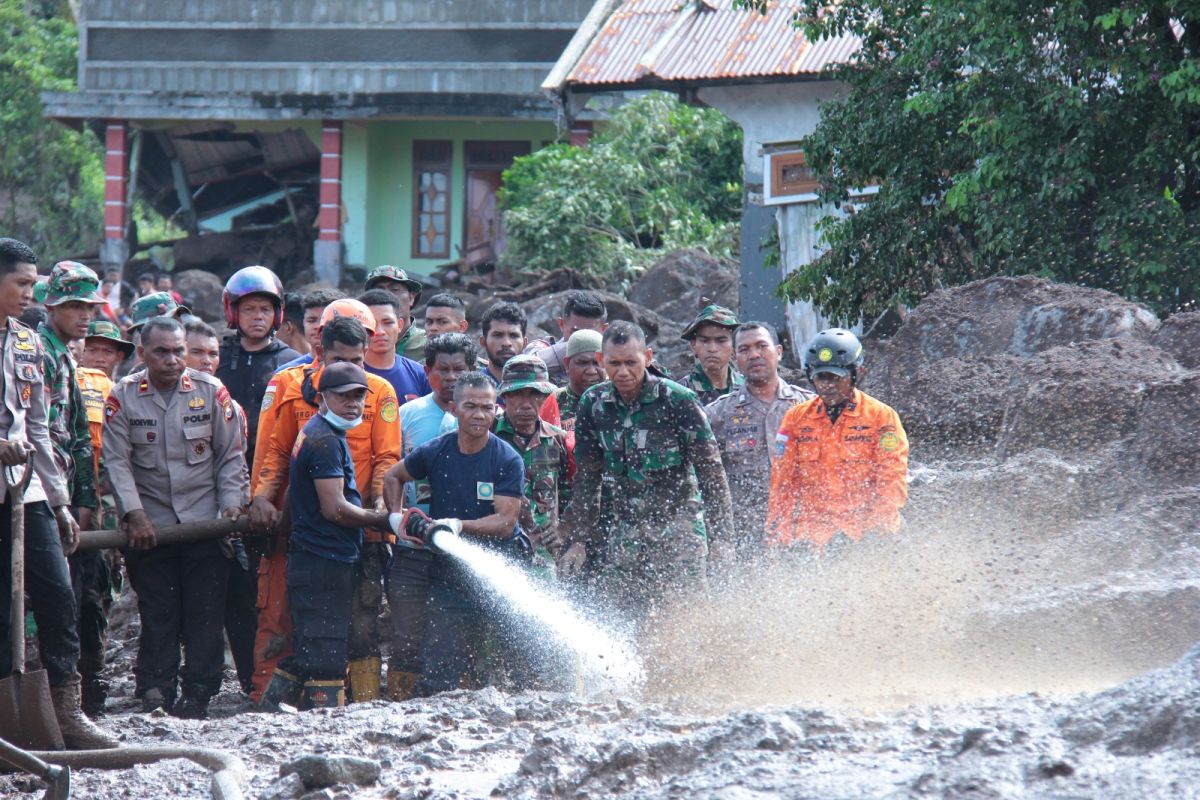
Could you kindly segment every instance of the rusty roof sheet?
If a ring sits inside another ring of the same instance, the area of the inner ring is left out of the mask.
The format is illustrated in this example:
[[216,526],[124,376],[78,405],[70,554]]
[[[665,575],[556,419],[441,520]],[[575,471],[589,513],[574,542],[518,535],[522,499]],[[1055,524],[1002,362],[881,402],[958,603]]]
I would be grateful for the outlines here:
[[732,8],[732,0],[626,0],[611,14],[570,71],[565,82],[570,85],[652,84],[818,74],[828,67],[848,60],[859,47],[857,37],[843,36],[811,42],[791,24],[800,0],[772,0],[767,15]]

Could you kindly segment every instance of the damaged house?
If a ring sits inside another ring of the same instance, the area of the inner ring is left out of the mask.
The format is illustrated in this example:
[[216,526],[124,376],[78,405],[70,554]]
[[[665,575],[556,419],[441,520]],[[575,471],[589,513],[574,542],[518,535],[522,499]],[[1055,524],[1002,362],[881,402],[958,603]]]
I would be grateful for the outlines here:
[[585,0],[483,0],[469,3],[378,0],[327,3],[310,0],[83,0],[79,16],[78,91],[43,95],[46,115],[67,124],[91,126],[105,143],[105,230],[101,259],[104,266],[122,266],[140,245],[130,224],[129,203],[138,196],[193,235],[176,244],[176,260],[222,274],[246,263],[263,262],[288,275],[313,265],[317,278],[336,284],[347,267],[392,263],[420,275],[459,258],[469,265],[491,262],[505,247],[496,198],[501,173],[512,160],[558,138],[555,107],[539,87],[593,4]]

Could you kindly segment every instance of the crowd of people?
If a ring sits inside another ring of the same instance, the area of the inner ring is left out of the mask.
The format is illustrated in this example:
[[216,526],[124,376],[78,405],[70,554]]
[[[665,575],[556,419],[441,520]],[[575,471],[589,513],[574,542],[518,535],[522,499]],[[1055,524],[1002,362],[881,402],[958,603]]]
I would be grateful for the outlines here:
[[[286,294],[277,276],[261,265],[237,270],[223,289],[225,336],[191,314],[168,280],[140,280],[138,291],[75,262],[59,262],[39,279],[36,253],[19,241],[0,238],[0,345],[4,403],[0,416],[0,462],[7,467],[0,533],[9,552],[12,469],[34,470],[24,501],[28,595],[64,738],[70,748],[115,747],[115,739],[88,719],[104,709],[106,616],[125,576],[136,594],[141,626],[134,673],[136,695],[145,710],[203,719],[225,676],[227,650],[239,685],[257,709],[325,707],[386,697],[396,700],[489,683],[514,688],[569,686],[569,664],[499,619],[462,564],[430,544],[429,531],[440,526],[511,557],[539,581],[558,582],[636,624],[739,561],[769,554],[818,553],[901,528],[909,444],[895,411],[857,388],[864,373],[863,346],[847,329],[824,330],[804,350],[806,387],[788,384],[779,373],[782,348],[771,324],[740,321],[731,309],[708,305],[685,330],[696,367],[677,382],[664,373],[637,324],[609,319],[603,301],[592,291],[571,291],[557,321],[561,336],[530,340],[526,314],[513,302],[493,302],[471,337],[463,299],[447,292],[427,298],[422,329],[413,317],[425,287],[399,267],[377,266],[354,297],[332,288]],[[173,525],[240,519],[248,533],[178,543],[166,535]],[[128,536],[120,551],[75,549],[80,529],[117,528]],[[8,629],[9,574],[0,588],[0,634]],[[7,674],[15,657],[0,635],[0,674]]]

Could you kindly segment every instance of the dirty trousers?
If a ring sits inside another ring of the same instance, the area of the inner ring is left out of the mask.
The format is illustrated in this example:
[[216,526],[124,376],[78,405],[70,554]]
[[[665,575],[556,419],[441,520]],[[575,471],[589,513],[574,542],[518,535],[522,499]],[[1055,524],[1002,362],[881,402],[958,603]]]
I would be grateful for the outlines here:
[[427,620],[418,657],[423,667],[422,676],[414,688],[414,696],[427,696],[458,688],[474,654],[471,643],[485,640],[482,634],[487,618],[483,599],[461,567],[445,556],[434,556],[427,606]]
[[428,550],[417,550],[400,545],[393,547],[394,557],[385,582],[387,597],[391,612],[393,635],[388,670],[418,674],[422,672],[420,652],[428,617],[427,608],[432,577],[434,554]]
[[363,546],[361,557],[355,567],[352,616],[348,642],[348,656],[351,661],[371,657],[381,657],[381,642],[384,633],[380,621],[384,595],[383,578],[388,559],[388,545],[376,542],[366,542]]
[[348,639],[351,617],[355,565],[322,557],[293,545],[288,555],[287,574],[287,600],[293,623],[293,654],[280,662],[280,668],[304,680],[343,680],[348,660]]
[[105,649],[107,640],[108,614],[112,604],[112,576],[107,558],[108,552],[101,550],[74,552],[68,559],[76,605],[78,609],[78,630],[81,651],[78,668],[86,687],[98,682],[105,663]]
[[[224,646],[223,627],[226,592],[231,563],[222,553],[216,541],[161,545],[146,551],[123,550],[131,584],[137,595],[141,628],[135,669],[135,696],[142,697],[150,688],[158,688],[169,699],[175,699],[177,678],[181,682],[184,696],[208,700],[219,691],[224,669]],[[182,644],[184,659],[180,670],[180,651]]]
[[[25,588],[38,630],[38,639],[42,661],[51,685],[58,685],[75,673],[80,652],[75,604],[67,562],[62,549],[58,529],[48,505],[44,502],[25,503],[24,545],[25,549]],[[11,612],[11,501],[7,498],[0,507],[0,675],[6,676],[12,672],[12,657],[9,624]]]
[[281,659],[292,653],[292,623],[287,604],[286,587],[287,554],[288,540],[286,536],[276,536],[271,539],[267,552],[259,562],[257,573],[257,626],[254,642],[254,669],[250,697],[255,702],[259,701]]

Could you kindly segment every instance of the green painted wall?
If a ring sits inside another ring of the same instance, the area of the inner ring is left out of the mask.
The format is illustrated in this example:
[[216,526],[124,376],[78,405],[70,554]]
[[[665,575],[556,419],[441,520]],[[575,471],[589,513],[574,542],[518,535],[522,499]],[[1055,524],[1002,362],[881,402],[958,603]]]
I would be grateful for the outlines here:
[[[458,257],[458,247],[464,244],[465,173],[463,159],[463,142],[468,141],[528,141],[533,151],[556,138],[557,132],[554,122],[463,121],[347,121],[344,128],[342,197],[346,213],[344,239],[347,264],[368,267],[389,263],[423,275]],[[412,154],[413,140],[452,140],[453,156],[451,191],[451,254],[449,258],[412,259]]]

